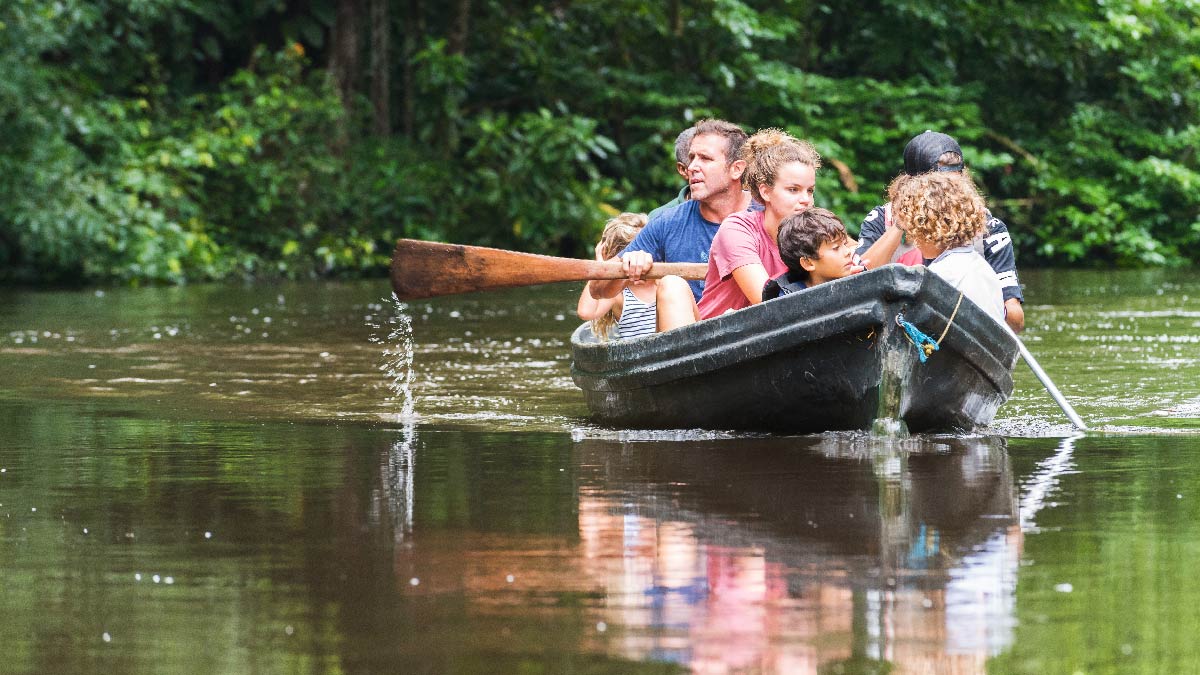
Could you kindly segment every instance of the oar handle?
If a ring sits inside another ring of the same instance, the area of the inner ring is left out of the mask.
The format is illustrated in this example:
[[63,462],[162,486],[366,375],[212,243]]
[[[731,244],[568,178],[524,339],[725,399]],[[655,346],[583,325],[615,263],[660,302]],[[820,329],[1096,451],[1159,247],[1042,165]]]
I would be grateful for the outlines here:
[[[687,280],[704,280],[706,275],[708,266],[704,263],[677,263],[655,262],[643,278],[648,279],[660,279],[666,276],[678,276]],[[598,273],[604,275],[590,277],[594,279],[624,279],[626,275],[622,269],[622,263],[617,260],[596,263],[600,266]]]

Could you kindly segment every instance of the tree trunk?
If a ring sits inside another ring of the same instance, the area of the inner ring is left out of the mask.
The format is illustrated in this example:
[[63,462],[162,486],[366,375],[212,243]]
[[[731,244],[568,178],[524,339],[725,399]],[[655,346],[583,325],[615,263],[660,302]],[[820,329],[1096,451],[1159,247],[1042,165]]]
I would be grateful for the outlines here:
[[403,85],[402,119],[404,136],[410,140],[415,140],[416,136],[415,107],[416,89],[415,76],[413,62],[419,49],[420,36],[424,34],[421,0],[409,0],[404,22],[403,41],[403,67],[402,71]]
[[681,37],[683,33],[683,21],[680,0],[670,0],[669,7],[669,20],[671,33],[676,37]]
[[461,56],[465,54],[467,42],[469,35],[469,22],[470,0],[456,0],[454,6],[454,12],[448,40],[448,52],[452,55]]
[[383,138],[391,135],[390,103],[390,23],[389,0],[371,0],[371,95],[373,114],[373,126],[375,134]]
[[[465,59],[466,48],[469,36],[469,22],[470,0],[454,0],[454,10],[447,43],[448,55]],[[445,148],[448,155],[453,155],[458,149],[460,144],[459,123],[460,115],[458,109],[452,109],[448,106],[447,116],[444,120],[445,130],[444,138],[446,143]],[[453,93],[457,99],[458,92]]]
[[331,48],[330,69],[333,80],[345,110],[351,114],[355,89],[354,82],[358,69],[359,47],[358,29],[359,19],[359,0],[337,0],[333,37]]

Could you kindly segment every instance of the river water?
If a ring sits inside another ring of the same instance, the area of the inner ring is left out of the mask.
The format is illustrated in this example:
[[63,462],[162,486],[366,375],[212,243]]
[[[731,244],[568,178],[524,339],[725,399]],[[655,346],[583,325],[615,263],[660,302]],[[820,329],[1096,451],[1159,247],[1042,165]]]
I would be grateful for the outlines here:
[[631,432],[593,425],[570,378],[568,341],[577,289],[557,286],[398,304],[383,281],[74,291],[0,291],[0,641],[4,673],[628,673],[703,672],[1179,673],[1200,671],[1200,577],[1193,571],[1200,544],[1200,276],[1190,272],[1025,271],[1028,347],[1094,430],[1076,434],[1030,372],[1019,364],[1014,395],[985,433],[888,441],[850,433],[795,437],[693,431]]

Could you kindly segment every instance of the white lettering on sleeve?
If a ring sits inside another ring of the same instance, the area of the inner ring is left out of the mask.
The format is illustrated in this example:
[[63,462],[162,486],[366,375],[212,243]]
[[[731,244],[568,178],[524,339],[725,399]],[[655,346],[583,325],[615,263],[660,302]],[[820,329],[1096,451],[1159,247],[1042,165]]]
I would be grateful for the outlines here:
[[986,244],[990,247],[990,250],[993,254],[1011,244],[1011,238],[1008,232],[1002,232],[988,236],[985,239]]
[[1010,287],[1014,287],[1018,285],[1017,277],[1015,271],[1009,271],[1005,272],[998,272],[996,276],[999,283],[1002,288]]

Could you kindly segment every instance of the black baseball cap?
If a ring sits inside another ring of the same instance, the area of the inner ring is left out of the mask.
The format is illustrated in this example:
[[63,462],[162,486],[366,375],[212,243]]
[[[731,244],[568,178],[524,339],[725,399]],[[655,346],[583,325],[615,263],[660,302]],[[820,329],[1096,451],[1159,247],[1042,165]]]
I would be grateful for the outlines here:
[[[904,164],[904,172],[909,175],[919,175],[938,168],[938,158],[946,152],[953,152],[962,157],[962,150],[956,140],[945,134],[928,130],[911,139],[906,146],[903,154]],[[962,163],[954,166],[947,166],[943,170],[962,170]]]

